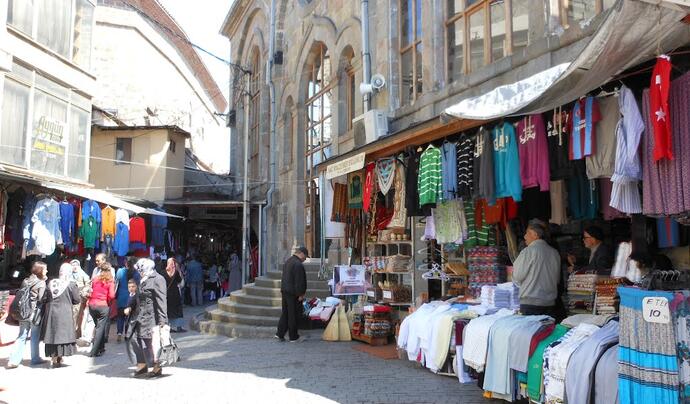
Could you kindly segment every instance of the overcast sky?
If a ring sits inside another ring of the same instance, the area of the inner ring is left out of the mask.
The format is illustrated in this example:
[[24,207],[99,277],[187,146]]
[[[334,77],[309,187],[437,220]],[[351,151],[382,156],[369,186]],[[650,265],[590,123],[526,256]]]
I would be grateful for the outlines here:
[[[219,34],[222,24],[234,0],[159,0],[177,22],[194,44],[199,46],[228,61],[230,48],[229,41],[223,36]],[[228,66],[222,62],[204,53],[197,50],[204,62],[223,92],[226,98],[228,97],[228,89],[229,73]]]

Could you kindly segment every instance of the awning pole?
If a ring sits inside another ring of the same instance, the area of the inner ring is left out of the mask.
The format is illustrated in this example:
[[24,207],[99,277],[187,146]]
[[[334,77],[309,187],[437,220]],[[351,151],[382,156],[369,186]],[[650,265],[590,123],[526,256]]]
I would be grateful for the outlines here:
[[249,150],[248,146],[249,138],[249,84],[250,76],[245,73],[245,80],[244,97],[244,118],[243,129],[244,133],[243,140],[244,144],[243,149],[243,197],[242,228],[242,285],[246,284],[248,272],[248,245],[249,239],[248,234],[249,230],[248,225],[249,206],[248,183],[248,168],[249,164],[248,157]]

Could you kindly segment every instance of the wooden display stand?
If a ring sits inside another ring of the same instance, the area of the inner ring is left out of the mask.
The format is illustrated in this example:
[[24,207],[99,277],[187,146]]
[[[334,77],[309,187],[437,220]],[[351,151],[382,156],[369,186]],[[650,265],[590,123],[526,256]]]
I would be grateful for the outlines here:
[[389,344],[389,337],[372,337],[364,335],[358,335],[352,334],[351,336],[353,340],[355,340],[366,343],[372,346],[381,346]]

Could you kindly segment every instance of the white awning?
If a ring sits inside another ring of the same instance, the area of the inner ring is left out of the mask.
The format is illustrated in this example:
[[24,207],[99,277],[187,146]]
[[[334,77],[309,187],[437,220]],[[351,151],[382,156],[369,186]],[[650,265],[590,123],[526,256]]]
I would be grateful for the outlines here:
[[607,16],[586,46],[574,61],[557,65],[517,82],[500,86],[482,95],[465,99],[446,109],[445,113],[459,118],[468,119],[489,120],[511,115],[523,115],[543,112],[568,103],[610,81],[614,76],[631,67],[655,57],[659,48],[664,52],[687,44],[690,40],[690,31],[687,25],[681,21],[686,16],[686,11],[654,5],[641,0],[619,0],[612,8]]
[[183,218],[183,217],[152,209],[143,207],[124,200],[120,197],[107,191],[97,189],[73,186],[48,182],[43,182],[41,185],[48,188],[60,191],[87,199],[93,200],[100,203],[127,210],[135,214],[146,214],[155,215],[178,218]]

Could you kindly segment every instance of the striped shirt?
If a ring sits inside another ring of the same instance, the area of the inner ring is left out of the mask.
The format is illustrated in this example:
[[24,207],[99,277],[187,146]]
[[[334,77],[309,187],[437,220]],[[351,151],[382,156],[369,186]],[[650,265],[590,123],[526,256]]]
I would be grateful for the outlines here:
[[586,99],[576,101],[573,110],[571,124],[572,125],[571,132],[570,152],[569,156],[570,160],[580,160],[595,153],[596,137],[596,123],[601,120],[598,102],[594,97],[587,97]]
[[457,186],[458,196],[464,198],[471,198],[473,193],[473,173],[474,155],[476,136],[463,136],[461,140],[457,142]]
[[633,93],[628,87],[622,87],[618,99],[621,116],[616,127],[616,135],[617,139],[614,175],[610,178],[613,183],[610,202],[610,206],[622,212],[630,214],[642,212],[642,205],[638,186],[638,182],[641,178],[641,167],[638,152],[639,145],[644,128],[644,122]]
[[429,145],[420,158],[418,185],[419,203],[420,207],[427,204],[434,204],[441,198],[441,154],[440,150],[432,145]]

